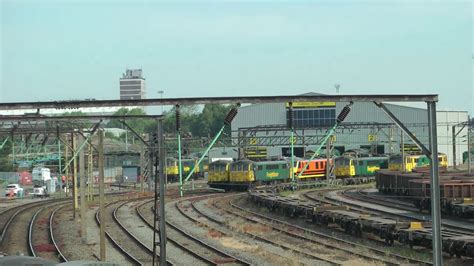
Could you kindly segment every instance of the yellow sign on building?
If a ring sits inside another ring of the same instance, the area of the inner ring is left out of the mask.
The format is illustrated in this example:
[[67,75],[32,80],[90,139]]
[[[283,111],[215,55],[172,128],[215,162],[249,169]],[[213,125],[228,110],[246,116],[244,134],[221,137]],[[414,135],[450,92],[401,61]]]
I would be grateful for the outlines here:
[[368,136],[368,140],[369,142],[373,142],[377,141],[377,135],[369,134]]
[[[293,108],[311,108],[328,107],[334,107],[336,106],[336,102],[293,102],[292,105]],[[289,107],[289,103],[286,103],[286,107],[288,108]]]

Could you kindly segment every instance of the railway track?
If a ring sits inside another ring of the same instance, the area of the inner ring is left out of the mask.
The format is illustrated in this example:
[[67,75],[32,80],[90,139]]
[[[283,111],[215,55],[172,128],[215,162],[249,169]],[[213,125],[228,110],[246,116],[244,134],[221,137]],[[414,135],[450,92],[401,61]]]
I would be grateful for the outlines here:
[[3,240],[12,221],[22,212],[27,209],[46,204],[63,201],[65,201],[68,199],[54,199],[52,200],[39,200],[39,201],[13,207],[3,210],[0,214],[0,228],[1,232],[0,237],[0,242],[3,242]]
[[200,216],[205,218],[213,223],[223,226],[235,231],[236,230],[252,238],[271,245],[280,247],[285,250],[288,250],[298,255],[306,257],[319,263],[323,263],[333,265],[339,265],[340,263],[331,259],[325,258],[324,256],[316,255],[307,251],[301,249],[296,247],[296,242],[294,241],[287,242],[281,241],[277,241],[267,234],[267,236],[256,233],[253,233],[249,231],[241,230],[212,217],[209,215],[197,209],[194,205],[194,200],[200,200],[208,198],[206,197],[198,197],[188,200],[184,200],[180,201],[175,204],[179,211],[185,216],[189,219],[197,223],[203,224],[204,226],[215,229],[215,227],[199,220],[186,213],[182,205],[186,201],[190,201],[190,208],[194,211]]
[[[335,249],[343,252],[349,255],[358,257],[369,262],[376,262],[388,265],[394,265],[402,263],[414,263],[418,265],[429,265],[429,262],[408,257],[396,254],[389,253],[385,250],[371,247],[323,233],[292,224],[285,221],[256,212],[244,207],[240,206],[230,199],[227,207],[223,206],[218,206],[217,202],[213,201],[213,206],[233,215],[237,216],[244,219],[270,227],[274,230],[281,232],[284,234],[294,237],[303,241],[325,246],[331,249]],[[195,205],[193,204],[193,208],[199,211]],[[239,210],[237,212],[231,209]]]
[[69,261],[68,260],[64,254],[62,253],[56,240],[54,236],[54,232],[53,228],[56,228],[52,225],[54,225],[54,221],[56,213],[61,209],[65,207],[66,206],[62,206],[58,208],[57,208],[52,212],[50,216],[49,223],[50,234],[51,240],[53,244],[56,248],[58,255],[61,261],[65,262]]
[[[117,217],[117,210],[129,201],[125,200],[119,200],[107,204],[104,215],[106,215],[108,219],[112,219],[113,222],[107,222],[105,229],[107,237],[117,249],[129,259],[129,263],[135,265],[151,265],[153,260],[153,249],[151,249],[137,238],[125,227],[123,225]],[[96,213],[96,221],[98,225],[100,225],[99,210]],[[159,256],[155,255],[157,260],[159,260]],[[170,262],[168,265],[172,265]]]
[[[167,227],[167,241],[191,255],[201,262],[210,265],[230,264],[231,265],[250,265],[250,263],[225,252],[195,237],[177,225],[168,220],[166,221]],[[146,218],[143,212],[137,207],[137,211],[142,220],[147,223],[150,228],[154,228],[151,220]],[[153,205],[149,210],[152,218],[153,214]]]
[[59,203],[68,201],[65,199],[56,199],[54,200],[43,200],[36,202],[13,207],[3,211],[0,215],[0,225],[2,229],[0,247],[3,253],[10,254],[21,254],[33,256],[31,249],[32,245],[28,236],[30,231],[30,226],[33,226],[34,220],[41,209],[51,207]]
[[48,208],[42,207],[38,209],[32,218],[29,225],[28,238],[30,253],[35,257],[40,257],[55,262],[60,263],[68,261],[61,251],[54,237],[53,231],[54,223],[53,221],[55,213],[60,209],[66,206],[67,203],[60,203],[59,206],[49,206]]
[[[218,263],[211,259],[207,256],[202,255],[195,250],[189,247],[187,243],[178,241],[173,238],[168,234],[167,239],[167,249],[168,255],[170,252],[186,254],[190,256],[195,260],[195,264],[201,263],[206,265],[210,264],[211,265],[217,265]],[[140,205],[136,207],[136,211],[141,220],[144,222],[149,229],[153,230],[153,222],[146,218],[146,216],[141,209],[148,203],[154,203],[151,201]],[[159,233],[158,227],[155,232]]]

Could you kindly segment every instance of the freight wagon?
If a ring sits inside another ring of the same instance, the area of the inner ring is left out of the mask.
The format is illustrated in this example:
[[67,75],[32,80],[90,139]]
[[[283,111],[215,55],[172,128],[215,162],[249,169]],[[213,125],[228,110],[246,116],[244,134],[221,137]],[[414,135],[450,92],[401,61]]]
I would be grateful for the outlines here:
[[[474,180],[441,179],[439,187],[440,189],[440,200],[441,208],[444,213],[462,216],[471,216],[474,211],[474,202],[471,200],[474,199]],[[431,206],[431,187],[430,180],[410,180],[409,183],[410,195],[413,199],[415,206],[423,210],[430,210]]]
[[[379,237],[389,244],[393,244],[395,240],[410,247],[417,246],[432,247],[431,241],[433,233],[429,224],[414,221],[402,221],[394,219],[375,216],[357,211],[351,210],[347,207],[341,206],[324,205],[311,203],[304,200],[280,196],[265,190],[249,190],[249,199],[261,206],[268,208],[270,211],[279,212],[291,217],[302,217],[306,220],[311,220],[313,223],[326,226],[336,226],[343,230],[347,233],[356,236],[361,237],[365,232]],[[443,250],[451,255],[461,256],[474,257],[474,236],[457,234],[450,231],[442,231]]]
[[[402,173],[394,171],[386,171],[381,171],[376,174],[376,186],[379,192],[386,194],[393,194],[405,196],[412,199],[415,206],[422,210],[430,210],[431,189],[430,182],[430,177],[428,173]],[[474,176],[464,176],[459,173],[452,173],[446,172],[439,175],[440,186],[441,208],[444,213],[459,216],[474,217]]]

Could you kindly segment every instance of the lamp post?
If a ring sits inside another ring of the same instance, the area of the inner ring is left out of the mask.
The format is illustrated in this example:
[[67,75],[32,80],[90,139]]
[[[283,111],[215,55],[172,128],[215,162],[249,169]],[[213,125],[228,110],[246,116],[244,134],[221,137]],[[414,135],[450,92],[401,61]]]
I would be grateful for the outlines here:
[[[160,94],[160,99],[163,99],[164,90],[160,90],[159,89],[158,94]],[[161,105],[161,114],[163,114],[163,105]]]

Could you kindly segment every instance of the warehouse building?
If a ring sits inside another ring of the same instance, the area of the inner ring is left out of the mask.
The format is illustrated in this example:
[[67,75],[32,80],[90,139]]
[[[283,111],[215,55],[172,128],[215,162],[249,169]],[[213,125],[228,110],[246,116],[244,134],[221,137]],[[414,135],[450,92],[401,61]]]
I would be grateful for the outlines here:
[[[264,104],[255,104],[241,107],[238,114],[231,124],[233,144],[240,147],[240,157],[269,157],[290,156],[290,132],[287,127],[289,112],[289,103],[266,103]],[[402,135],[400,130],[384,112],[373,103],[369,102],[356,102],[344,122],[337,130],[333,139],[335,148],[341,153],[351,149],[366,149],[375,154],[395,154],[401,152]],[[292,103],[295,134],[293,139],[295,156],[301,157],[316,149],[316,145],[325,134],[326,130],[334,124],[337,116],[347,103],[341,102],[303,102],[299,103]],[[437,111],[438,147],[439,152],[447,154],[451,166],[453,162],[453,153],[452,126],[469,120],[467,111]],[[385,104],[392,113],[409,128],[422,143],[428,147],[428,122],[426,109],[392,104]],[[456,139],[456,156],[459,163],[463,152],[467,151],[467,128],[458,127],[456,131],[460,131]],[[405,152],[417,152],[418,148],[405,134],[403,140]]]

